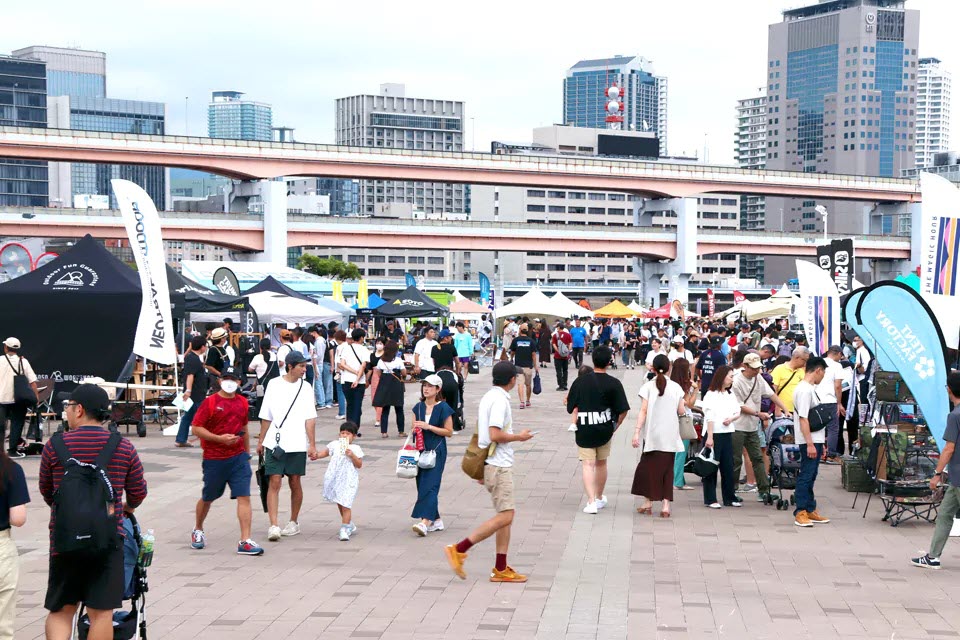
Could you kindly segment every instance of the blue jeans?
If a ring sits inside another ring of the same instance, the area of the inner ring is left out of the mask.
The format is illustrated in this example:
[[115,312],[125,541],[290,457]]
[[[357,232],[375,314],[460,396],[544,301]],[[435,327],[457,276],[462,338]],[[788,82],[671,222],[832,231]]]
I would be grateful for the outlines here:
[[325,406],[325,399],[323,382],[322,377],[322,372],[318,372],[315,376],[313,386],[314,386],[315,404],[320,407]]
[[331,365],[327,362],[322,364],[322,375],[321,373],[325,401],[325,405],[329,407],[332,406],[333,398],[333,377]]
[[800,445],[801,457],[800,469],[796,483],[795,496],[796,507],[794,511],[794,516],[801,511],[813,512],[817,509],[817,505],[813,489],[818,474],[820,459],[824,449],[824,444],[815,444],[816,452],[816,457],[812,459],[806,455],[806,445]]
[[177,435],[175,441],[179,444],[186,443],[188,438],[192,421],[198,409],[200,404],[203,400],[198,401],[196,399],[190,409],[182,414]]
[[346,396],[346,392],[345,389],[350,386],[342,383],[338,383],[338,415],[346,416],[347,407]]

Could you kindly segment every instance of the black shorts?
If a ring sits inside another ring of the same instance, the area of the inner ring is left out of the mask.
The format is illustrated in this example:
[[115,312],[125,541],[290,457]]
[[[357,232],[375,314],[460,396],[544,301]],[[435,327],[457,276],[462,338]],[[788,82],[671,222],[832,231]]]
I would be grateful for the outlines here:
[[118,535],[116,548],[103,556],[87,558],[64,557],[63,555],[51,555],[49,559],[49,571],[48,584],[44,607],[51,612],[58,612],[66,606],[82,603],[89,609],[102,610],[113,610],[122,607],[124,586],[123,539]]

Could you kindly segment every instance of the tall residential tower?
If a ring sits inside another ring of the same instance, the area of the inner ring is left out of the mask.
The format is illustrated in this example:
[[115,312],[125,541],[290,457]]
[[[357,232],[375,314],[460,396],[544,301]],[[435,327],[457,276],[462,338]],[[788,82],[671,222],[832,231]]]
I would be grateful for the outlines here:
[[942,65],[938,58],[923,58],[919,61],[917,77],[916,140],[916,167],[926,167],[934,165],[934,154],[950,151],[951,103],[952,76]]
[[212,138],[267,141],[273,140],[272,105],[242,99],[243,91],[213,91],[211,101],[208,106],[208,136]]
[[[755,97],[739,100],[737,104],[737,128],[735,138],[735,160],[740,167],[748,169],[763,169],[766,165],[766,128],[767,124],[765,91],[761,90],[761,95]],[[740,200],[740,229],[745,230],[754,230],[763,229],[765,224],[765,197],[756,195],[741,195]],[[765,277],[763,257],[754,255],[742,255],[740,259],[740,278],[755,278],[761,284]]]

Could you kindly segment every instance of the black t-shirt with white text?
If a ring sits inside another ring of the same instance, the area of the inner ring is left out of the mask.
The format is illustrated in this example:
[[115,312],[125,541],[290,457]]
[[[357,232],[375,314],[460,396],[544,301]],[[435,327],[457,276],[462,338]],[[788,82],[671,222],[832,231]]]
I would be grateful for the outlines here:
[[719,350],[715,349],[711,349],[701,354],[696,366],[701,372],[701,384],[700,382],[701,391],[706,391],[712,381],[715,371],[720,367],[727,364],[727,360]]
[[603,446],[612,438],[620,415],[628,411],[630,407],[621,382],[617,379],[604,373],[590,372],[577,377],[571,386],[567,400],[567,410],[569,414],[578,409],[576,440],[577,446],[585,448],[595,448]]
[[528,336],[521,335],[515,338],[511,344],[510,350],[514,355],[514,363],[517,367],[524,368],[533,368],[533,355],[538,352],[538,348],[533,339]]

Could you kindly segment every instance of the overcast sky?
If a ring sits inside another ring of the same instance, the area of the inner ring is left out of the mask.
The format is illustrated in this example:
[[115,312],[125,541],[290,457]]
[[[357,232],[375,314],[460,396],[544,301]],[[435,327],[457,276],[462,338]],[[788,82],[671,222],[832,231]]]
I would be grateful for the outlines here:
[[[35,5],[19,1],[4,8],[5,51],[31,45],[71,46],[107,52],[108,97],[167,102],[168,132],[206,135],[206,109],[211,90],[243,90],[249,98],[274,105],[274,124],[295,127],[298,141],[334,142],[334,99],[362,93],[375,93],[382,82],[406,83],[407,96],[464,100],[467,106],[465,146],[487,150],[491,139],[529,142],[532,128],[562,121],[562,81],[567,68],[581,59],[638,54],[653,60],[658,74],[669,78],[669,152],[702,155],[705,144],[712,163],[732,162],[736,99],[756,95],[765,82],[767,25],[781,20],[780,10],[810,4],[815,0],[690,0],[675,2],[574,3],[489,0],[482,2],[386,2],[382,0],[328,2],[172,0],[147,4],[102,0],[91,3],[51,0]],[[960,22],[960,3],[956,0],[908,0],[907,7],[921,10],[921,56],[939,57],[959,76],[957,26]]]

